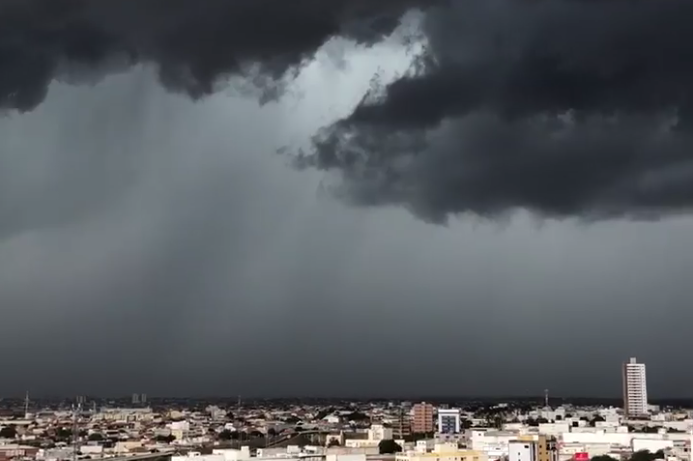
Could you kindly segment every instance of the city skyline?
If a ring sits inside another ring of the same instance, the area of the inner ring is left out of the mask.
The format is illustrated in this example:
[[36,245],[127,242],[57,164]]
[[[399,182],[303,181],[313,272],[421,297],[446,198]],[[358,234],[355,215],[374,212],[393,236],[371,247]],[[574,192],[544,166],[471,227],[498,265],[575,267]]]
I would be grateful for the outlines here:
[[632,356],[646,363],[650,398],[693,395],[693,370],[686,367],[693,302],[693,121],[693,48],[690,0],[538,1],[494,0],[172,0],[102,1],[0,0],[0,347],[4,352],[0,395],[126,395],[363,396],[536,395],[619,396],[623,385],[619,365]]

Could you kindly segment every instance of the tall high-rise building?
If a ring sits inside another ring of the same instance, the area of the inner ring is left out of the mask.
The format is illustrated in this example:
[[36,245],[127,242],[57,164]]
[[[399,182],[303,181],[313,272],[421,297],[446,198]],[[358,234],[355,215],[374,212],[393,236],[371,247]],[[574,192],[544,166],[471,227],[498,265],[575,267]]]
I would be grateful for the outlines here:
[[142,393],[140,397],[140,400],[141,404],[145,405],[147,402],[147,394]]
[[623,390],[624,412],[627,417],[648,415],[648,402],[645,364],[637,362],[636,358],[633,357],[627,362],[623,364]]
[[132,394],[132,399],[131,401],[133,405],[138,405],[140,402],[140,398],[139,394],[135,393]]
[[438,434],[456,434],[460,433],[460,410],[455,408],[456,409],[446,409],[438,408]]
[[433,405],[423,402],[414,405],[412,409],[412,420],[411,429],[413,433],[434,433],[434,409]]

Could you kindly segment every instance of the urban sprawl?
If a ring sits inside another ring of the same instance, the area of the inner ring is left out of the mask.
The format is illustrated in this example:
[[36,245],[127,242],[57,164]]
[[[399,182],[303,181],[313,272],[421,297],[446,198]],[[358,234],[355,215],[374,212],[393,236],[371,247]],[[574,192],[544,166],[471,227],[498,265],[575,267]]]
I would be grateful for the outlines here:
[[81,397],[70,403],[46,404],[28,399],[0,402],[0,461],[20,460],[70,461],[108,458],[112,461],[195,461],[569,461],[677,461],[691,461],[692,418],[690,409],[649,405],[644,365],[631,358],[623,366],[623,402],[622,406],[586,405],[552,401],[548,395],[533,404],[523,401],[492,402],[470,401],[455,405],[427,402],[385,401],[309,401],[269,400],[246,402],[240,400],[214,404],[197,401],[149,399],[143,394],[134,394],[129,402],[98,400]]

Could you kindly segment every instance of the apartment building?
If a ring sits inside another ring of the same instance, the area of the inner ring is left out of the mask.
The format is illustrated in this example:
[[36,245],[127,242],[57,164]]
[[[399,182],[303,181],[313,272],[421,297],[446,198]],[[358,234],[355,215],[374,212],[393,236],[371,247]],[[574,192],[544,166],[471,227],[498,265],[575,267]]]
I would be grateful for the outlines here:
[[414,405],[412,409],[412,420],[411,429],[413,433],[430,433],[434,432],[434,414],[435,410],[432,404],[423,402]]
[[627,362],[623,364],[622,372],[623,376],[623,392],[624,412],[627,417],[634,417],[648,415],[648,401],[645,364],[637,362],[636,358],[633,357]]
[[460,433],[460,409],[438,409],[438,434],[456,434]]

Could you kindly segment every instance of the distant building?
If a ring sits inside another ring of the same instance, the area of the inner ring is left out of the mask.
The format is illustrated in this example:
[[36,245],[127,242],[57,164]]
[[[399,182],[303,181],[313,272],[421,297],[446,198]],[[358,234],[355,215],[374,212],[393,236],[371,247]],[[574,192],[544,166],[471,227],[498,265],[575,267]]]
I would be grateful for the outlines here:
[[134,405],[138,405],[140,402],[140,398],[139,394],[135,393],[133,393],[131,403]]
[[368,440],[379,442],[385,440],[393,439],[393,430],[390,428],[383,425],[377,424],[372,424],[368,431]]
[[434,432],[434,409],[433,405],[423,402],[414,405],[412,409],[412,420],[411,429],[413,433],[430,433]]
[[393,430],[393,437],[397,439],[402,439],[411,435],[412,432],[411,427],[411,414],[405,413],[404,408],[400,408],[399,413],[396,417],[389,421],[390,424]]
[[460,433],[460,409],[438,409],[438,434],[456,434]]
[[396,455],[395,461],[488,461],[487,453],[470,450],[459,450],[449,451],[436,451],[428,453],[424,452],[413,452],[401,453]]
[[643,416],[648,414],[648,402],[645,364],[637,362],[636,358],[633,357],[627,362],[623,364],[623,390],[624,412],[626,417]]
[[35,458],[39,450],[38,448],[30,446],[26,446],[11,444],[5,445],[0,445],[0,461],[6,461],[17,458]]

